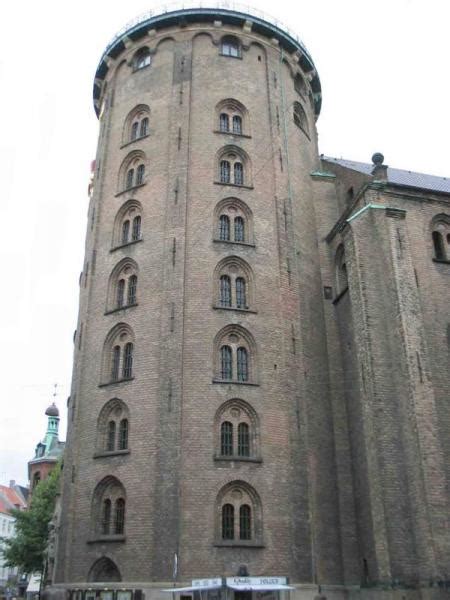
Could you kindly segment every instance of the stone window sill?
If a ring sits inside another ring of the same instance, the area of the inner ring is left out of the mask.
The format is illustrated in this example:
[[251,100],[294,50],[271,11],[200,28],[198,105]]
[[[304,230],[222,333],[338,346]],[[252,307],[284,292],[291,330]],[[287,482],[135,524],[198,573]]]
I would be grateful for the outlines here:
[[110,249],[110,252],[113,252],[119,249],[122,249],[127,247],[138,243],[143,241],[143,238],[139,238],[141,239],[131,241],[124,244],[119,245],[114,247]]
[[257,311],[249,309],[250,308],[241,308],[230,306],[232,307],[217,305],[213,305],[213,309],[218,310],[234,311],[253,314],[257,314]]
[[140,137],[138,137],[125,143],[120,146],[120,149],[124,148],[132,144],[140,141],[145,139],[149,137],[149,133],[145,135]]
[[445,259],[433,258],[433,262],[446,264],[450,264],[450,260]]
[[247,242],[239,242],[231,240],[222,240],[214,238],[213,241],[215,243],[220,243],[238,245],[254,248],[256,247],[255,244]]
[[261,542],[251,540],[245,541],[247,540],[219,540],[214,543],[214,547],[226,547],[233,548],[240,547],[245,548],[243,547],[252,548],[263,548],[266,546]]
[[105,535],[99,536],[90,540],[88,540],[88,544],[102,543],[121,542],[125,542],[126,540],[126,536],[121,534],[114,534],[110,535]]
[[243,133],[239,133],[233,132],[231,129],[230,131],[214,130],[213,133],[220,134],[224,134],[229,135],[234,137],[238,137],[242,138],[251,139],[251,136]]
[[131,308],[138,306],[138,303],[132,303],[134,304],[125,305],[121,307],[116,308],[105,312],[105,316],[108,315],[116,313]]
[[247,457],[235,455],[226,456],[217,454],[212,458],[217,462],[241,462],[256,463],[260,464],[264,461],[259,457]]
[[134,380],[134,377],[129,377],[131,378],[124,378],[112,381],[99,384],[99,387],[105,387],[132,381]]
[[93,456],[94,459],[99,458],[104,458],[114,456],[120,456],[130,454],[130,450],[128,449],[123,449],[125,450],[104,451],[95,453]]
[[229,380],[224,380],[217,378],[213,378],[212,381],[213,384],[225,384],[242,385],[258,387],[260,385],[257,383],[247,381]]
[[213,181],[215,185],[228,186],[244,189],[253,190],[254,188],[255,187],[243,184],[237,184],[230,182]]
[[132,186],[121,191],[115,194],[115,197],[118,197],[128,192],[130,192],[138,189],[146,185],[145,181],[144,183]]
[[334,305],[338,303],[343,296],[347,293],[349,288],[348,287],[348,286],[338,294],[332,302]]

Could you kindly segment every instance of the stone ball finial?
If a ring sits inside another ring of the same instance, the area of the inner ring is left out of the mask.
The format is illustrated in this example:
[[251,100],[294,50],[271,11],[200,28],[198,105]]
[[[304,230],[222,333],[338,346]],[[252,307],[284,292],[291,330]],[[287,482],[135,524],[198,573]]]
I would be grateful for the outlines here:
[[59,411],[55,403],[51,403],[53,404],[47,408],[45,412],[45,415],[55,417],[59,417]]
[[372,159],[373,164],[377,166],[381,166],[383,164],[384,160],[384,155],[381,153],[377,152],[373,154]]

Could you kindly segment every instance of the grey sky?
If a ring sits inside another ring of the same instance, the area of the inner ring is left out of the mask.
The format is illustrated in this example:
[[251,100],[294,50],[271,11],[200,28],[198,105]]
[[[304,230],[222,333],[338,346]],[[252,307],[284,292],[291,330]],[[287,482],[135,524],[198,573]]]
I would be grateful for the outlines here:
[[[14,2],[2,3],[0,18],[3,26],[0,40],[1,134],[0,138],[1,192],[0,212],[2,225],[1,245],[3,281],[0,303],[3,325],[1,368],[3,393],[0,429],[0,484],[14,478],[23,484],[27,481],[26,465],[46,427],[45,409],[52,399],[53,383],[59,382],[57,402],[62,414],[62,438],[65,433],[65,406],[70,386],[73,332],[77,323],[78,279],[83,260],[90,160],[95,156],[97,121],[92,106],[92,82],[97,63],[109,39],[130,19],[160,4],[131,0],[125,3],[97,0],[85,4],[51,0]],[[320,151],[329,155],[368,162],[374,151],[382,151],[389,166],[450,176],[447,145],[450,138],[450,88],[447,62],[450,57],[449,4],[441,0],[326,0],[305,2],[256,0],[251,5],[279,19],[300,35],[312,56],[322,82],[323,104],[318,123]]]

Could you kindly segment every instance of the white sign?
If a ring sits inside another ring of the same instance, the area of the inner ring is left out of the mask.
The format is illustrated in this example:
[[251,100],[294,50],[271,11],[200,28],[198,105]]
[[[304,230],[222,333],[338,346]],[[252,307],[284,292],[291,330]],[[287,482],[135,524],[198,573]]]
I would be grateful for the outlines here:
[[196,579],[192,580],[192,587],[198,588],[209,587],[221,587],[222,585],[222,579],[220,578],[214,578],[210,579]]
[[227,585],[285,585],[287,581],[286,577],[227,577],[226,580]]

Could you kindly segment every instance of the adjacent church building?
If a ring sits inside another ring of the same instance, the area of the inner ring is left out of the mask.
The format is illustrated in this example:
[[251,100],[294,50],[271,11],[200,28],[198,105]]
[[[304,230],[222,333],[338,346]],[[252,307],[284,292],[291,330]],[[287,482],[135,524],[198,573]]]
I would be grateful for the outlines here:
[[312,58],[294,33],[263,17],[230,9],[188,8],[139,18],[114,38],[103,54],[94,81],[94,106],[100,122],[98,149],[92,177],[68,422],[61,509],[50,593],[73,600],[280,600],[313,600],[317,595],[332,600],[439,600],[450,597],[450,374],[450,179],[391,168],[379,151],[363,163],[319,155],[316,125],[321,106],[321,83]]

